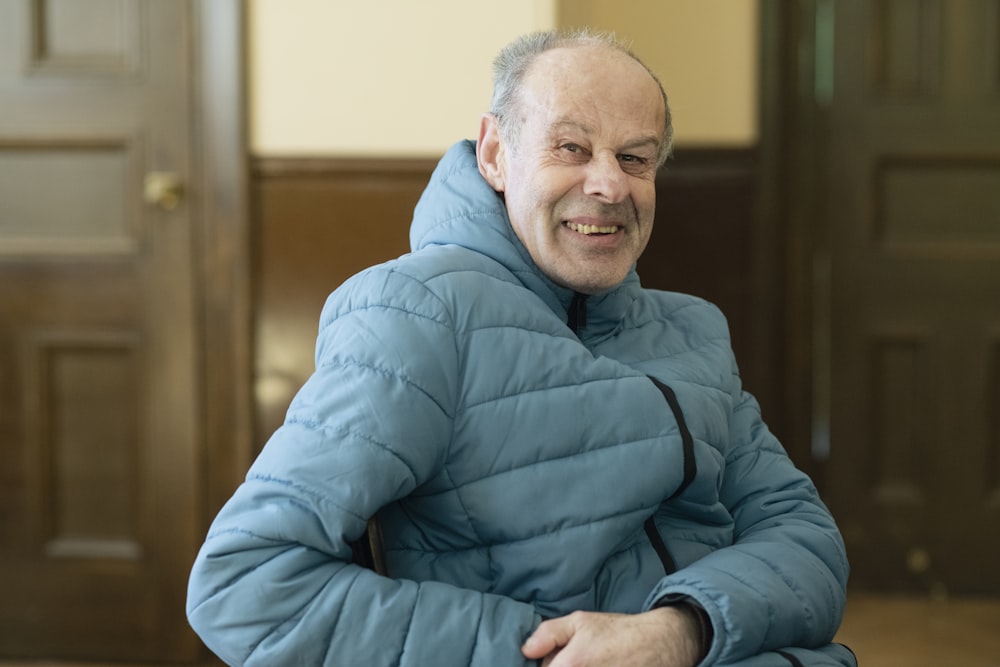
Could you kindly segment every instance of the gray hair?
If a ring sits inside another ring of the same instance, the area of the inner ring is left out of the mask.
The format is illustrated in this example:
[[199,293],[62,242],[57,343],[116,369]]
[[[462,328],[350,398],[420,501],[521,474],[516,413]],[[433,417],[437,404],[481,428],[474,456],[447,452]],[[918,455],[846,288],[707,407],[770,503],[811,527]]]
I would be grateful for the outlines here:
[[536,57],[547,51],[563,47],[586,46],[605,46],[624,54],[643,66],[659,87],[665,109],[665,120],[656,167],[662,166],[672,151],[673,133],[671,114],[663,86],[656,74],[632,52],[630,48],[610,33],[601,33],[583,29],[566,32],[548,31],[531,33],[518,38],[503,48],[494,59],[493,66],[494,85],[491,106],[491,111],[497,119],[500,130],[505,140],[512,145],[516,143],[519,128],[517,123],[510,120],[515,117],[519,90],[525,74]]

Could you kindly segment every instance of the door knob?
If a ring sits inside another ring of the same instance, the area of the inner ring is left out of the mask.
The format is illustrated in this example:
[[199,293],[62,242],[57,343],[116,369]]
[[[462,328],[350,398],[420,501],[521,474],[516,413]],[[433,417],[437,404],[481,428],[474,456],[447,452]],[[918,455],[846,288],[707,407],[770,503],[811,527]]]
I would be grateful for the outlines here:
[[183,188],[180,178],[176,173],[170,172],[153,171],[147,173],[144,180],[144,199],[147,204],[157,207],[165,211],[172,211],[178,206],[183,194]]

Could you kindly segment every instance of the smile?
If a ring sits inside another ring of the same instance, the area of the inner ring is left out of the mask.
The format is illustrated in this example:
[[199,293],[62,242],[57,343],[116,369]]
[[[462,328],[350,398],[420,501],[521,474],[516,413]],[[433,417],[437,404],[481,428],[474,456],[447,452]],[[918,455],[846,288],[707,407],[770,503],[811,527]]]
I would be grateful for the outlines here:
[[618,231],[619,227],[617,226],[601,226],[586,224],[580,224],[568,221],[564,224],[571,230],[585,235],[600,234],[612,234]]

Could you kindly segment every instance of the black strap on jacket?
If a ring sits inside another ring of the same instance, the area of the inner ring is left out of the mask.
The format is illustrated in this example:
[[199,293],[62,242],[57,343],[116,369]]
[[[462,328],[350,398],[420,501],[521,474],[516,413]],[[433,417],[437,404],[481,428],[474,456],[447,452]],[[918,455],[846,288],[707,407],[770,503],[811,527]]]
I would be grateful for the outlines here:
[[[681,435],[683,463],[684,468],[682,482],[670,497],[670,499],[677,497],[692,483],[697,473],[697,469],[694,452],[693,437],[688,428],[675,393],[670,387],[649,375],[650,379],[663,395],[674,417]],[[655,514],[649,517],[644,524],[644,528],[651,545],[656,552],[664,568],[665,574],[670,574],[676,571],[677,567],[673,558],[655,523]]]
[[575,291],[568,309],[567,324],[574,334],[578,334],[587,324],[587,295]]
[[667,402],[675,418],[682,439],[684,474],[682,483],[670,497],[672,499],[680,495],[693,481],[696,475],[697,469],[694,451],[693,437],[687,425],[675,393],[672,388],[653,377],[649,376],[650,380],[659,388]]

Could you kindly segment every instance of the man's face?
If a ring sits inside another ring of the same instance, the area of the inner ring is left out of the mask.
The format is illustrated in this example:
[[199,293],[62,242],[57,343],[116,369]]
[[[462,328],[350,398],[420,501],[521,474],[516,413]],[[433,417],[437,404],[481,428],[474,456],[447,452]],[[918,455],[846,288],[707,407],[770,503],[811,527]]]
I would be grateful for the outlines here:
[[[497,130],[492,134],[486,125],[497,120],[487,115],[480,137],[480,165],[485,177],[497,191],[503,192],[514,231],[541,270],[556,283],[590,295],[619,285],[648,244],[654,222],[656,165],[663,133],[665,108],[658,85],[640,63],[610,48],[588,46],[551,50],[539,56],[526,73],[511,123],[518,123],[513,146],[506,143]],[[495,160],[483,167],[492,152],[481,145],[496,140]]]

